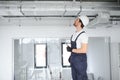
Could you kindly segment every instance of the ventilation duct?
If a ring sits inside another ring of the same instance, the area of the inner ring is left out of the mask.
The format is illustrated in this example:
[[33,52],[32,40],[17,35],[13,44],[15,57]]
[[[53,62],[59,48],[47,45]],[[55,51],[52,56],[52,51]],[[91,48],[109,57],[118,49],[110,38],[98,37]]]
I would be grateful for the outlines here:
[[91,28],[96,26],[97,25],[109,24],[110,20],[109,22],[110,18],[110,14],[107,12],[101,12],[97,14],[99,15],[98,16],[92,20],[90,21],[89,26],[90,28],[91,26]]

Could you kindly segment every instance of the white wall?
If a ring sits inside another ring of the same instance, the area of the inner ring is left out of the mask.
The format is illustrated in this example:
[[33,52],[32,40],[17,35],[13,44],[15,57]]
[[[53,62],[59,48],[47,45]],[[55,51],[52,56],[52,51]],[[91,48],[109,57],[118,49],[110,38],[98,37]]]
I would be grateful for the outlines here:
[[[14,38],[29,37],[35,38],[38,37],[70,37],[74,30],[74,28],[73,27],[69,27],[69,25],[63,24],[48,25],[46,26],[47,21],[46,23],[39,26],[24,26],[18,27],[20,26],[15,26],[9,25],[11,26],[6,25],[8,26],[2,26],[1,24],[0,29],[0,80],[13,80],[13,46],[12,41]],[[120,30],[119,26],[115,26],[114,28],[103,28],[89,29],[85,29],[88,31],[88,35],[91,37],[100,36],[109,36],[111,37],[111,41],[114,42],[120,42],[120,36],[119,38]]]

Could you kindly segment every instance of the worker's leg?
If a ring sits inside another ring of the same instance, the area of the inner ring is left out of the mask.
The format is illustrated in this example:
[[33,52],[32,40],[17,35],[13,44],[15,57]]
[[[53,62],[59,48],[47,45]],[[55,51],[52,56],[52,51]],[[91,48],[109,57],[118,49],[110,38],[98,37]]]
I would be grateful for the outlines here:
[[86,69],[87,71],[87,63],[85,62],[81,62],[80,65],[82,66],[78,66],[78,67],[77,80],[88,80],[87,74]]
[[72,55],[70,59],[71,67],[72,79],[75,80],[77,80],[77,73],[75,67],[75,63],[76,65],[75,61],[75,57],[73,56]]
[[87,69],[87,61],[86,56],[80,56],[76,58],[76,62],[75,66],[77,73],[77,79],[75,80],[88,80],[86,71]]
[[77,80],[77,76],[75,67],[73,66],[71,66],[72,76],[73,80]]

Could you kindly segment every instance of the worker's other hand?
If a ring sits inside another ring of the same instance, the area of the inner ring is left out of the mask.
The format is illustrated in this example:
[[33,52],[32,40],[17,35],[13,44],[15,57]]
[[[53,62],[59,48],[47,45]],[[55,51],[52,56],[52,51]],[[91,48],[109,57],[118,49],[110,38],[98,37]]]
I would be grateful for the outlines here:
[[68,46],[66,48],[68,52],[72,52],[72,48]]

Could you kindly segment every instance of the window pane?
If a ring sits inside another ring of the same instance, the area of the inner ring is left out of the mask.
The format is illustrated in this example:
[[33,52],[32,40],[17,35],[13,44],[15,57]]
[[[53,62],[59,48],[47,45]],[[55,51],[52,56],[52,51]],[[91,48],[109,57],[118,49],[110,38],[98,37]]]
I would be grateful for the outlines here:
[[46,67],[46,44],[36,44],[35,47],[35,67]]

